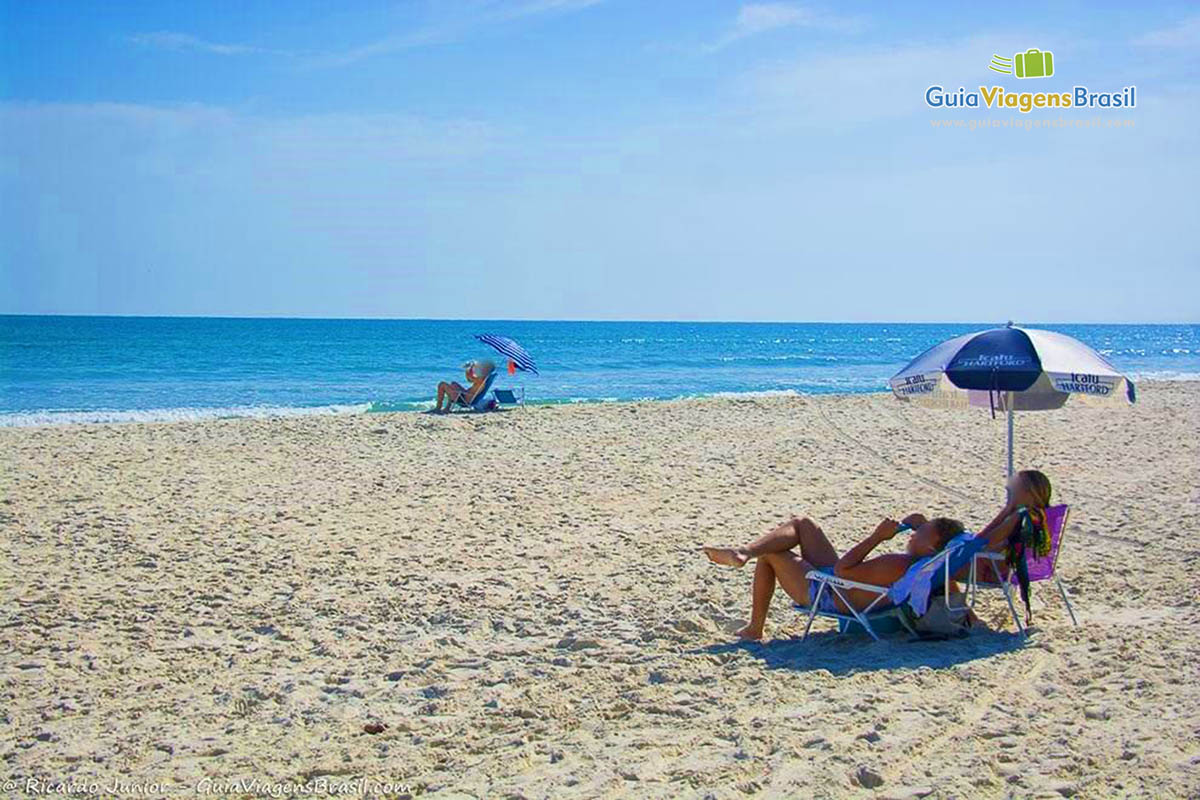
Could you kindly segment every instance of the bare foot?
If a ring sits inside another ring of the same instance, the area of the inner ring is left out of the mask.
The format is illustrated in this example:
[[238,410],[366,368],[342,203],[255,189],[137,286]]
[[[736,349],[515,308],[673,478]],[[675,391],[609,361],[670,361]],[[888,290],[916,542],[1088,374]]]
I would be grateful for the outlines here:
[[722,565],[740,568],[744,566],[749,560],[747,556],[737,550],[730,548],[723,548],[706,546],[702,548],[709,559],[714,563]]
[[760,628],[755,628],[748,624],[735,632],[735,634],[739,639],[750,641],[758,641],[762,639],[764,631]]

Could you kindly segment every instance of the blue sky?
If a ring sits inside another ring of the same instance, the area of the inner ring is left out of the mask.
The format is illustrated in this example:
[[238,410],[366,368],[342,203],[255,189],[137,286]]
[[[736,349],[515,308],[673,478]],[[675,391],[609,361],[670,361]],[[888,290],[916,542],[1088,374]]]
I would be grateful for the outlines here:
[[[1197,321],[1200,317],[1200,242],[1196,230],[1200,176],[1200,12],[1194,4],[838,4],[531,0],[386,3],[0,3],[0,313],[161,314],[583,319]],[[930,84],[1029,91],[1112,90],[1137,85],[1137,109],[1088,111],[930,110],[923,97]],[[988,59],[1032,47],[1055,52],[1055,77],[1024,81],[987,71]],[[933,121],[1059,119],[1132,120],[1131,127],[940,129]]]

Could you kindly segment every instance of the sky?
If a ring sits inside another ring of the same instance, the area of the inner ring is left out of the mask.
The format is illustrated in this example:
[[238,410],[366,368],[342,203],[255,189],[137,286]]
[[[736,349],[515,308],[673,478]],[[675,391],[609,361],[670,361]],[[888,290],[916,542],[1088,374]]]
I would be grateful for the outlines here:
[[[1200,7],[1190,3],[1072,3],[912,4],[591,0],[410,0],[406,2],[206,2],[42,3],[0,1],[0,313],[520,319],[1200,322]],[[1048,92],[1137,90],[1135,109],[932,109],[924,101],[930,85]],[[1024,80],[988,70],[989,60],[1032,48],[1054,53],[1055,76]],[[1032,120],[1066,124],[1025,129]]]

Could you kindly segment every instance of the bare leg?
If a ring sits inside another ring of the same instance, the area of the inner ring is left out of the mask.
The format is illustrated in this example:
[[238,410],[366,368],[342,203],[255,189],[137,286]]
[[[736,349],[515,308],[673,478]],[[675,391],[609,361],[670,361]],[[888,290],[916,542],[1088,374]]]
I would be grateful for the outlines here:
[[829,568],[834,566],[839,558],[838,553],[820,527],[809,518],[794,520],[797,535],[799,536],[801,557],[813,567],[822,568]]
[[751,559],[772,552],[780,552],[791,549],[800,543],[800,538],[796,531],[795,519],[779,526],[745,546],[736,548],[717,547],[707,546],[702,548],[711,561],[718,564],[737,567],[743,566]]
[[785,552],[799,546],[802,558],[815,567],[831,567],[838,559],[838,554],[820,527],[808,518],[794,518],[747,545],[739,548],[704,547],[705,554],[715,563],[738,567],[744,566],[749,560],[773,553]]
[[[465,391],[463,387],[455,382],[441,382],[438,386],[438,393],[437,402],[434,410],[439,412],[444,411],[450,411],[453,405],[461,394]],[[445,403],[445,407],[443,409],[443,403]]]
[[757,640],[761,639],[769,605],[774,593],[776,581],[775,574],[767,559],[760,559],[756,565],[752,588],[752,609],[749,623],[737,631],[736,635],[740,638],[748,640]]
[[744,639],[757,640],[762,638],[765,621],[776,583],[783,587],[786,593],[799,603],[806,605],[809,601],[807,573],[815,566],[790,551],[765,554],[757,559],[752,592],[752,609],[750,622],[735,634]]
[[438,386],[438,396],[435,411],[449,411],[463,388],[456,383],[450,382],[440,382]]

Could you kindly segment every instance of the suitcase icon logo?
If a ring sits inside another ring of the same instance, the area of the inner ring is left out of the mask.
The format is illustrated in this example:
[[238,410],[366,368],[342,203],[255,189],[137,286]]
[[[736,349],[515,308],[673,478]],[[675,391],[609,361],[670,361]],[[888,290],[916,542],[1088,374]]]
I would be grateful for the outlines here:
[[1017,53],[1011,58],[993,55],[988,67],[993,71],[1004,74],[1011,74],[1021,79],[1051,77],[1054,73],[1054,64],[1052,52],[1032,48],[1023,53]]

